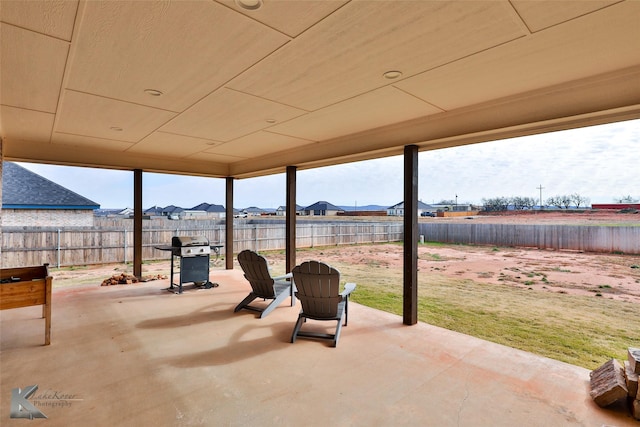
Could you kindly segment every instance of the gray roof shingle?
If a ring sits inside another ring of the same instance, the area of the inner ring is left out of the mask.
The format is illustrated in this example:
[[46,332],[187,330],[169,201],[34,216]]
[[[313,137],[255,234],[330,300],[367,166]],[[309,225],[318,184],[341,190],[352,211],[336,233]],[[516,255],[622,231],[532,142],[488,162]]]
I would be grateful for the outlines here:
[[219,213],[226,212],[225,208],[221,205],[211,204],[204,202],[190,209],[191,210],[198,210],[207,212],[211,213],[215,213],[217,212]]
[[17,164],[10,162],[3,162],[2,173],[2,204],[4,208],[24,209],[28,208],[51,209],[98,209],[101,205],[88,199]]
[[304,208],[304,210],[308,211],[312,210],[333,211],[343,211],[343,209],[328,202],[324,201],[319,201],[317,202]]

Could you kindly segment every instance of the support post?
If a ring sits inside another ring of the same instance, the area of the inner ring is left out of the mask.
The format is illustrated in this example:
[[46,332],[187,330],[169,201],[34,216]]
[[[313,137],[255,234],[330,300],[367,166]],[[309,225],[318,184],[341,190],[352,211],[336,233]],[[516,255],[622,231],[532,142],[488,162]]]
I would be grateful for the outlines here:
[[142,278],[142,219],[143,215],[142,200],[142,169],[135,169],[134,171],[134,237],[133,260],[133,274],[138,278]]
[[406,325],[413,325],[417,323],[417,299],[418,295],[417,276],[418,243],[417,239],[418,235],[418,218],[417,214],[418,194],[418,147],[414,145],[404,146],[404,231],[403,280],[403,323]]
[[296,264],[296,209],[296,175],[297,167],[293,166],[287,166],[286,171],[286,226],[285,236],[286,256],[286,272],[288,273],[292,271]]
[[225,222],[226,226],[225,231],[225,265],[227,270],[233,270],[233,256],[234,238],[233,221],[234,215],[233,211],[234,185],[234,177],[226,177],[226,213]]

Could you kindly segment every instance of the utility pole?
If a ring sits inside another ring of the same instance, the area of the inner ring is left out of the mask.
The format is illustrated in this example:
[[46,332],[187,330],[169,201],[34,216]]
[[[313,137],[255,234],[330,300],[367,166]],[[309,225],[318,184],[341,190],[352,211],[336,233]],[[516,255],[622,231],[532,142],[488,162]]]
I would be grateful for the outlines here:
[[542,199],[542,191],[544,188],[540,183],[539,187],[536,188],[539,189],[540,193],[540,210],[544,209],[543,208]]

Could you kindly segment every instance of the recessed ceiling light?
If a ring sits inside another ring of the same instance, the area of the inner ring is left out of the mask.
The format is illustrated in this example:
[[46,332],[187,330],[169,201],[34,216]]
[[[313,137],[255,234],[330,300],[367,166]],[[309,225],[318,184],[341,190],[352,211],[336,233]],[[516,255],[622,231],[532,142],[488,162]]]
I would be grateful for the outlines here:
[[235,0],[235,3],[240,7],[247,10],[256,10],[263,6],[261,5],[263,4],[262,0]]
[[109,128],[111,129],[111,130],[119,132],[123,131],[123,128],[115,126],[113,126]]
[[401,71],[393,70],[392,71],[388,71],[383,74],[384,77],[391,80],[396,79],[402,76],[402,72]]
[[276,119],[269,118],[271,119],[266,119],[266,122],[271,124],[276,123]]
[[163,95],[163,92],[155,89],[146,89],[143,91],[149,95],[158,97],[159,96]]

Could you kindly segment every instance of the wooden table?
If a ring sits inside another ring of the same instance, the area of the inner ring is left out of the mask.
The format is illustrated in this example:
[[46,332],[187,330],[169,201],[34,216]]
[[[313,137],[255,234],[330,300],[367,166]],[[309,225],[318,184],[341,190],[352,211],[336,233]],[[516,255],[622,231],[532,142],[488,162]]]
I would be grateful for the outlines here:
[[50,345],[51,315],[52,283],[53,278],[48,274],[48,263],[41,266],[0,269],[0,310],[10,309],[38,305],[42,305],[43,309],[42,316],[45,320],[45,345]]

